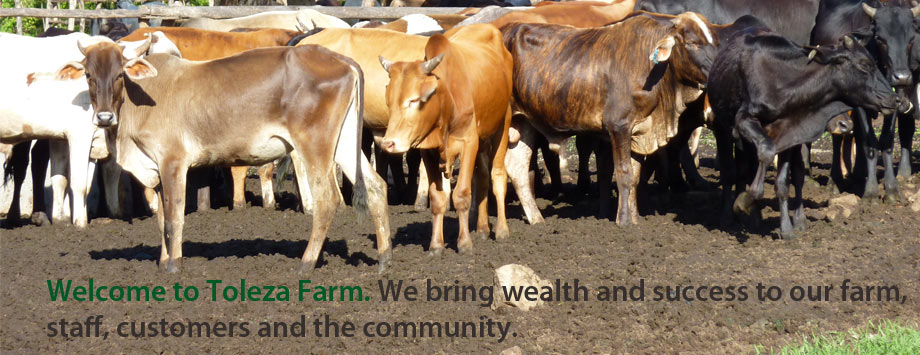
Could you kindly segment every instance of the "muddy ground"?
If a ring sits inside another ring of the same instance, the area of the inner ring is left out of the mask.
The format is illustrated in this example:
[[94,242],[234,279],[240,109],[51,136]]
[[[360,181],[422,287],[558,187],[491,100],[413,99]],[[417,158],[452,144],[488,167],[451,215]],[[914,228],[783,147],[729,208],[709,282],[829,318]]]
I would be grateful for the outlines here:
[[[61,225],[0,230],[0,270],[2,322],[0,326],[0,353],[70,352],[77,349],[96,354],[109,349],[126,353],[352,353],[390,349],[403,353],[466,353],[497,352],[517,345],[526,353],[749,353],[757,344],[773,347],[799,342],[803,336],[861,326],[871,320],[896,319],[915,324],[920,320],[920,247],[918,215],[904,203],[895,205],[863,201],[850,218],[832,223],[823,220],[821,209],[832,195],[825,186],[806,186],[808,228],[797,240],[777,240],[778,216],[769,173],[764,229],[722,228],[718,215],[718,194],[714,191],[674,195],[659,214],[645,212],[637,226],[621,229],[611,220],[594,218],[597,200],[577,194],[574,182],[576,161],[571,163],[563,193],[556,200],[538,199],[547,223],[527,226],[517,201],[508,206],[511,237],[506,240],[475,240],[473,254],[461,255],[455,250],[456,214],[450,211],[446,223],[449,249],[440,257],[427,256],[431,216],[407,205],[389,206],[395,247],[391,269],[384,275],[378,275],[371,223],[358,219],[350,207],[338,211],[318,269],[304,277],[296,273],[312,221],[294,210],[222,209],[188,214],[186,221],[183,271],[175,276],[157,272],[159,236],[154,217],[129,221],[94,219],[85,231]],[[493,311],[477,302],[382,302],[377,287],[378,279],[404,280],[424,294],[426,278],[436,284],[491,285],[494,267],[509,263],[525,264],[545,279],[579,280],[593,291],[600,286],[635,285],[644,278],[647,300],[637,302],[555,301],[528,312],[512,309]],[[512,324],[507,338],[499,344],[496,338],[396,338],[344,337],[264,338],[257,336],[258,322],[294,321],[304,314],[309,321],[324,314],[360,325],[370,321],[480,321],[481,316]],[[369,302],[211,302],[206,279],[219,279],[236,285],[243,278],[255,285],[287,285],[295,294],[299,278],[311,278],[313,285],[360,285]],[[46,280],[71,279],[83,285],[90,277],[98,285],[162,285],[170,288],[175,283],[198,286],[202,296],[195,302],[50,302]],[[249,337],[122,338],[114,335],[119,322],[161,321],[250,322]],[[654,286],[749,286],[747,301],[651,301]],[[897,285],[906,302],[841,302],[839,284],[846,278],[856,285]],[[84,320],[91,315],[104,315],[103,330],[111,333],[107,339],[48,337],[48,322]],[[834,285],[830,301],[791,301],[788,292],[794,286]],[[785,291],[782,300],[761,302],[756,299],[756,283],[780,286]],[[705,150],[702,175],[715,183],[711,148]],[[816,154],[817,176],[828,176],[829,154]],[[917,191],[920,174],[901,184],[904,194]],[[292,194],[281,198],[290,205]],[[253,178],[249,191],[257,191]]]

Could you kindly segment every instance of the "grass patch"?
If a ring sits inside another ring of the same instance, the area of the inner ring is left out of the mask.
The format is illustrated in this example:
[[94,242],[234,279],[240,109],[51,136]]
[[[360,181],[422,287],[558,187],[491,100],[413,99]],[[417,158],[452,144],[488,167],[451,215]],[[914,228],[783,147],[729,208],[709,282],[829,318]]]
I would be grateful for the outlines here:
[[824,355],[847,354],[920,354],[920,329],[916,323],[904,325],[897,321],[885,320],[878,324],[869,323],[866,327],[858,328],[843,332],[832,332],[822,335],[804,336],[801,344],[795,345],[788,345],[778,350],[766,348],[762,346],[755,346],[754,353],[759,354],[819,354]]

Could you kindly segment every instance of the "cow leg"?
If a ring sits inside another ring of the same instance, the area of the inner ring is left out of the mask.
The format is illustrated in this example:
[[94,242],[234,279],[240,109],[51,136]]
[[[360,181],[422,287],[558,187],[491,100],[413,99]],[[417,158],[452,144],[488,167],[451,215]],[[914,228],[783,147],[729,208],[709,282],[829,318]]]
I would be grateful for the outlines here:
[[89,183],[92,176],[89,170],[91,168],[95,170],[96,165],[89,166],[89,160],[90,146],[92,143],[92,133],[83,137],[71,137],[67,140],[70,146],[70,188],[71,196],[70,200],[73,205],[72,213],[74,226],[81,228],[85,227],[88,222],[86,214],[86,195],[89,190]]
[[151,213],[156,214],[161,213],[162,209],[158,207],[162,205],[162,197],[158,195],[158,193],[153,189],[144,187],[144,195]]
[[[13,180],[14,184],[12,202],[7,214],[7,224],[10,226],[18,226],[21,222],[21,211],[20,204],[21,192],[25,179],[30,157],[31,141],[25,141],[14,145],[11,152],[10,164],[8,168],[12,170]],[[42,187],[33,187],[33,189]]]
[[235,166],[230,168],[233,182],[233,209],[241,209],[246,206],[245,195],[245,183],[248,167],[249,166]]
[[912,143],[913,137],[916,127],[915,117],[920,116],[920,103],[914,103],[914,108],[910,113],[898,113],[898,129],[900,148],[900,158],[897,172],[897,176],[901,177],[905,179],[910,177],[912,173],[911,163]]
[[52,191],[52,223],[66,223],[71,222],[66,213],[66,202],[65,197],[67,193],[68,180],[67,173],[70,165],[68,155],[68,142],[57,140],[50,145],[51,166],[50,175]]
[[[472,203],[472,182],[474,175],[479,146],[479,139],[473,139],[463,145],[460,155],[460,167],[457,179],[456,187],[452,193],[453,205],[458,215],[459,232],[457,246],[460,253],[468,252],[472,250],[473,246],[469,225],[470,221],[469,216]],[[448,161],[453,160],[448,157]]]
[[163,196],[161,208],[164,216],[164,239],[167,243],[167,250],[169,257],[166,268],[166,273],[178,273],[181,268],[183,232],[185,209],[186,184],[187,180],[188,166],[173,159],[167,158],[159,167]]
[[436,256],[441,255],[445,247],[443,232],[443,224],[444,216],[447,210],[449,201],[450,182],[439,169],[439,163],[440,157],[438,151],[433,149],[420,150],[424,167],[424,171],[428,174],[429,188],[429,206],[432,213],[432,234],[429,249],[429,254]]
[[[861,150],[865,159],[857,164],[853,175],[866,178],[862,198],[867,199],[873,199],[879,197],[878,182],[876,174],[879,143],[875,136],[871,126],[871,121],[863,108],[856,108],[854,111],[854,135],[856,140],[857,146],[861,147]],[[865,161],[865,166],[860,165]]]
[[756,174],[746,194],[744,192],[736,198],[734,210],[749,216],[754,208],[758,208],[755,204],[762,198],[763,194],[765,173],[769,165],[773,160],[776,155],[776,145],[765,133],[761,125],[755,118],[744,115],[741,111],[736,118],[737,128],[742,137],[754,145],[758,162],[758,166]]
[[578,166],[577,188],[582,194],[589,195],[591,194],[591,187],[589,163],[591,155],[597,143],[596,138],[585,135],[576,135],[575,140],[578,157],[579,161]]
[[690,136],[688,145],[688,150],[689,154],[692,159],[692,163],[694,167],[699,168],[699,144],[700,140],[703,130],[703,126],[699,126],[693,130]]
[[491,167],[489,163],[489,153],[484,149],[477,153],[472,182],[472,199],[473,203],[470,211],[477,216],[476,221],[477,221],[475,234],[482,239],[487,239],[490,233],[490,229],[488,221],[488,215],[489,179]]
[[[492,190],[496,199],[497,217],[495,232],[496,239],[504,239],[509,237],[510,231],[507,223],[505,210],[508,179],[505,163],[507,155],[509,140],[509,130],[512,119],[512,112],[509,105],[506,113],[504,126],[497,146],[493,143],[494,151],[490,154],[492,158],[491,167],[491,176]],[[557,164],[555,185],[557,181],[561,183]],[[481,209],[480,213],[487,212],[487,209]],[[560,148],[564,151],[565,147]]]
[[210,195],[211,190],[210,185],[215,173],[215,168],[211,167],[203,167],[191,169],[191,181],[190,185],[196,189],[197,211],[201,212],[211,210]]
[[121,197],[120,182],[122,178],[122,169],[115,161],[115,159],[110,159],[102,164],[102,177],[105,193],[105,201],[112,218],[120,219],[128,217],[125,212],[126,207]]
[[[301,262],[301,273],[308,272],[314,269],[319,258],[320,253],[339,202],[333,175],[334,170],[332,161],[320,154],[314,153],[320,151],[322,147],[310,146],[301,142],[298,146],[302,151],[296,157],[301,161],[298,165],[304,167],[296,170],[300,185],[310,185],[309,189],[314,201],[313,212],[313,224],[309,241]],[[296,155],[292,151],[292,159]]]
[[32,220],[34,224],[39,225],[50,224],[46,211],[45,196],[45,179],[50,160],[50,148],[51,140],[46,139],[36,140],[31,152],[31,170],[33,191],[32,200]]
[[[153,211],[157,219],[158,227],[160,228],[161,244],[161,254],[159,260],[159,270],[166,272],[169,259],[169,252],[166,241],[165,222],[164,210],[161,208],[155,208]],[[155,189],[145,187],[145,197],[147,197],[149,205],[153,205],[154,201],[158,206],[164,204],[164,198],[162,184]]]
[[780,213],[780,235],[782,239],[793,239],[794,237],[789,211],[788,201],[789,195],[789,180],[790,150],[799,148],[791,148],[779,154],[777,173],[775,184],[776,195],[779,203]]
[[549,200],[554,200],[562,190],[561,165],[560,161],[564,155],[565,149],[564,145],[561,146],[558,152],[552,150],[548,144],[542,147],[544,164],[550,179],[550,187],[545,195]]
[[429,177],[425,163],[421,160],[421,156],[420,154],[418,185],[416,195],[416,200],[414,204],[414,209],[418,211],[424,210],[428,207],[430,186]]
[[[347,135],[341,133],[335,152],[335,162],[341,169],[345,180],[351,181],[353,186],[353,205],[360,215],[362,211],[362,206],[366,205],[374,222],[377,240],[378,260],[378,272],[383,273],[389,265],[392,255],[391,239],[387,201],[387,187],[383,178],[375,173],[368,159],[357,151],[357,144],[347,141]],[[357,155],[358,161],[354,160]]]
[[802,231],[805,229],[806,222],[806,218],[804,214],[803,204],[803,188],[806,172],[804,168],[803,157],[797,154],[793,151],[790,157],[790,164],[792,183],[795,190],[795,197],[792,202],[793,211],[793,227],[795,230]]
[[831,186],[837,186],[837,191],[842,190],[840,187],[843,182],[845,176],[845,172],[847,169],[844,162],[844,157],[846,153],[843,146],[845,139],[843,135],[832,135],[832,162],[830,174],[831,182]]
[[272,179],[274,172],[274,163],[267,163],[258,168],[258,173],[260,180],[262,195],[263,207],[269,209],[275,209],[275,198],[273,188]]
[[294,166],[296,183],[302,204],[302,207],[305,214],[312,214],[315,203],[311,192],[307,167],[304,163],[306,158],[301,155],[301,153],[295,150],[290,152],[292,162]]
[[884,166],[883,185],[885,189],[884,201],[888,203],[896,202],[900,200],[900,193],[898,187],[898,183],[895,177],[893,166],[893,151],[895,128],[895,115],[884,115],[882,130],[879,141],[879,148],[881,152]]
[[529,175],[529,163],[531,155],[533,152],[530,144],[534,143],[529,135],[536,134],[535,130],[526,124],[516,128],[520,131],[522,131],[520,140],[513,144],[509,144],[509,148],[505,156],[505,165],[508,177],[510,178],[529,224],[543,223],[544,219],[536,203],[533,188]]
[[[639,179],[635,168],[638,162],[633,159],[630,145],[631,139],[631,130],[625,122],[629,122],[630,117],[625,117],[614,122],[620,123],[610,128],[610,132],[612,144],[613,161],[612,161],[616,174],[618,193],[618,205],[616,221],[619,226],[627,226],[632,225],[638,222],[638,214],[634,207],[636,206],[634,193]],[[609,191],[605,192],[601,190],[602,196],[602,200],[609,195]]]
[[[595,151],[597,172],[599,211],[598,218],[604,219],[610,216],[609,208],[611,203],[610,198],[612,191],[612,182],[614,173],[614,169],[616,165],[616,157],[612,150],[600,144]],[[617,177],[617,188],[620,189],[619,174]]]

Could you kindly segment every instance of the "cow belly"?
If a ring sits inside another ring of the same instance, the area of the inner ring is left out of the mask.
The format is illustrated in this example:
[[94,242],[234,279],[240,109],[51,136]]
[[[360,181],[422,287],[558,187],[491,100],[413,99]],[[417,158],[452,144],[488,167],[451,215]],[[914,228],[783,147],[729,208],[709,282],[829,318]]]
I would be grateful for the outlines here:
[[[29,115],[26,117],[18,111],[7,109],[0,109],[0,143],[11,144],[17,143],[24,140],[40,138],[65,138],[64,133],[60,126],[51,125],[44,121],[41,116]],[[36,120],[29,120],[25,118],[31,118]]]
[[289,146],[286,140],[275,136],[262,140],[254,141],[248,152],[247,162],[251,164],[264,164],[284,156],[286,154],[290,151]]

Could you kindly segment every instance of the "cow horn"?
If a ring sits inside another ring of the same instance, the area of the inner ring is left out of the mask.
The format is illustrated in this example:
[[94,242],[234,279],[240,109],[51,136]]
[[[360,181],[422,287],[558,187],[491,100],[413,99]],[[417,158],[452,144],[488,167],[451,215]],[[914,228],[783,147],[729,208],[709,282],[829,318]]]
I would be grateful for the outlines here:
[[387,60],[381,56],[378,56],[378,58],[381,64],[386,71],[389,71],[389,69],[393,63],[392,61]]
[[817,49],[812,49],[808,55],[809,62],[810,61],[814,59],[814,58],[817,54]]
[[297,21],[296,28],[297,30],[301,32],[305,32],[309,31],[309,28],[305,25],[300,17],[296,17],[296,23]]
[[443,53],[425,62],[422,65],[422,69],[425,74],[429,74],[439,65],[443,58]]
[[844,44],[847,49],[851,49],[852,48],[854,44],[854,40],[851,36],[847,35],[845,36],[844,37]]
[[870,18],[874,18],[876,14],[877,9],[872,7],[866,3],[862,3],[862,7],[864,11]]
[[152,41],[152,36],[148,35],[146,41],[134,50],[138,58],[142,56],[147,52],[151,45],[153,40]]
[[91,37],[85,38],[78,40],[77,44],[80,51],[83,55],[86,55],[86,49],[96,44],[103,42],[110,42],[115,43],[110,38],[102,36],[95,36]]
[[916,18],[920,17],[920,4],[918,4],[918,5],[910,9],[914,18]]

